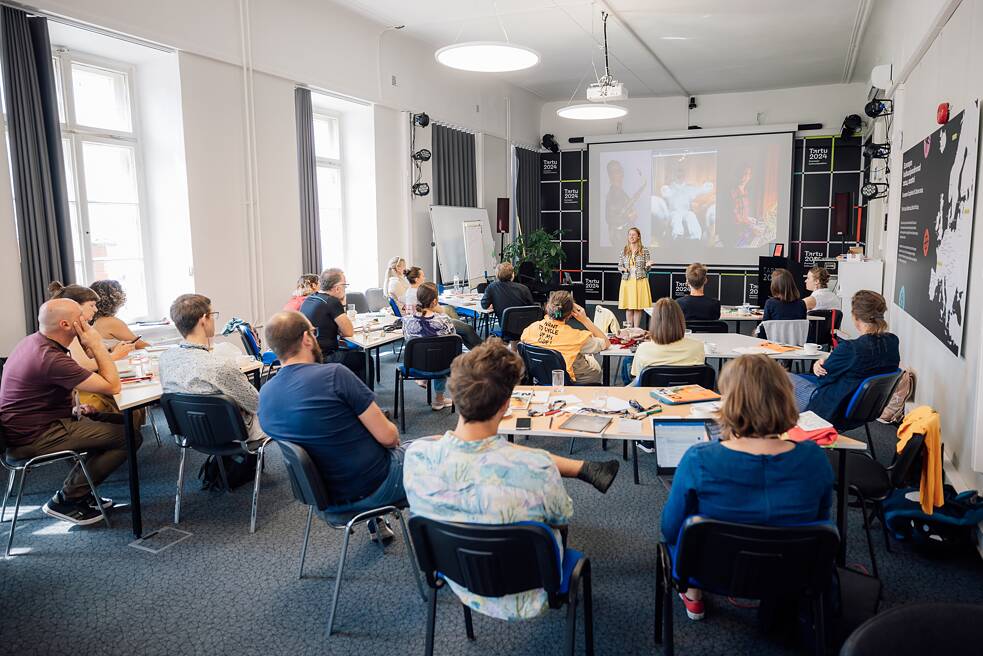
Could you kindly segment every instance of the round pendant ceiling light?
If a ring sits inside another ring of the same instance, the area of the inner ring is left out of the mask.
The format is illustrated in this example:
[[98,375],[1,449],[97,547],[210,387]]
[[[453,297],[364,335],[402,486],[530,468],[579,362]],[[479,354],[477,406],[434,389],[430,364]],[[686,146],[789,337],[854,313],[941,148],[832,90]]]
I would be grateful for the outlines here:
[[539,63],[541,55],[532,49],[507,42],[497,41],[475,41],[455,44],[441,48],[435,52],[436,61],[444,65],[456,69],[475,72],[489,72],[496,73],[517,71],[533,67]]
[[562,118],[577,120],[598,120],[619,118],[628,115],[628,110],[622,106],[599,103],[594,104],[586,104],[568,105],[557,110],[557,115]]

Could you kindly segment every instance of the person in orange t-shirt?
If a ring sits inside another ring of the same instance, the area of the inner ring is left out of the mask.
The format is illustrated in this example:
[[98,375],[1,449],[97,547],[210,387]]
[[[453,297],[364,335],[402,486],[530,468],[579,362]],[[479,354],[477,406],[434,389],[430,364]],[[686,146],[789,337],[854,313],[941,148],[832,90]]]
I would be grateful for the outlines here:
[[[557,350],[562,356],[571,379],[581,385],[599,385],[602,381],[602,368],[591,354],[600,352],[610,347],[610,343],[606,335],[596,327],[586,314],[583,308],[575,304],[571,294],[566,291],[556,291],[550,295],[546,308],[546,317],[528,326],[521,335],[521,343]],[[583,330],[572,327],[567,323],[571,318],[575,319],[588,330]]]

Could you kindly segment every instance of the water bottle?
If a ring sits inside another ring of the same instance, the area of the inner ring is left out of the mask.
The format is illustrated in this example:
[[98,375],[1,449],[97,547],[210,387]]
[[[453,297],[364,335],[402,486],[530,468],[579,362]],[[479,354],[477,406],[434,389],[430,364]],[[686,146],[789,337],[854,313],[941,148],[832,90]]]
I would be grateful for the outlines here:
[[455,274],[453,280],[453,289],[455,294],[458,293],[460,285],[460,279],[459,275]]

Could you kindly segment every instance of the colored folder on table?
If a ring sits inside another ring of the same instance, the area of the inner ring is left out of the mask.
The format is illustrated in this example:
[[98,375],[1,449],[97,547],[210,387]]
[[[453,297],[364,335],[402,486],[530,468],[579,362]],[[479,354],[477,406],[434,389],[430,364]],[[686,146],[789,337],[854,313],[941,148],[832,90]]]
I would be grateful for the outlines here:
[[685,385],[683,386],[657,388],[652,391],[650,395],[666,404],[675,405],[719,400],[721,396],[715,392],[698,385]]
[[772,342],[762,342],[759,346],[774,352],[781,353],[796,351],[800,351],[802,347],[786,345]]

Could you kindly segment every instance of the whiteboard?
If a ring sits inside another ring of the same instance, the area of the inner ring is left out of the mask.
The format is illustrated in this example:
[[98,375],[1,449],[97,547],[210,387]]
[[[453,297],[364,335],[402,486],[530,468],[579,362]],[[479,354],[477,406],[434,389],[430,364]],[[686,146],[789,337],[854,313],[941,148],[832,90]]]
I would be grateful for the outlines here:
[[482,208],[477,208],[442,206],[432,206],[429,211],[442,282],[447,283],[452,282],[456,274],[460,279],[479,282],[484,281],[485,272],[492,275],[496,266],[495,248],[489,225],[487,211]]

